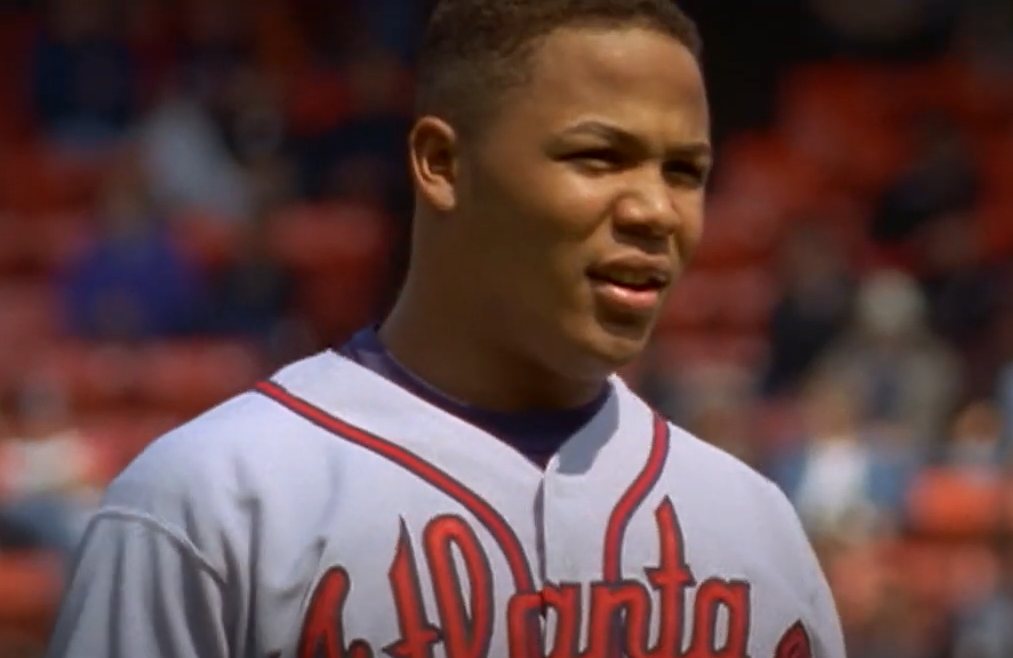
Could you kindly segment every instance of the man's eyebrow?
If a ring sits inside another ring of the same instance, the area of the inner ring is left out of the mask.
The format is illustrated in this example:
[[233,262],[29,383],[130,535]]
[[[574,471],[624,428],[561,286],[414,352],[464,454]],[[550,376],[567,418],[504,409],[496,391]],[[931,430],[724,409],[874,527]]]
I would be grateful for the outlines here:
[[[562,131],[561,135],[586,134],[592,134],[617,143],[641,145],[643,141],[636,135],[615,125],[598,120],[587,120],[576,124]],[[711,144],[705,141],[692,141],[678,144],[667,149],[670,156],[709,161],[713,160],[713,150]]]

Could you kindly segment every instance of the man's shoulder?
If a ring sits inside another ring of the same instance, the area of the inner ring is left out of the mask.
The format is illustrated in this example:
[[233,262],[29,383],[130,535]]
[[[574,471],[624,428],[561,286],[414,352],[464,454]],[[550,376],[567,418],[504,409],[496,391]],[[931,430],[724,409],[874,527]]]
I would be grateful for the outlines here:
[[771,496],[775,499],[774,506],[781,507],[780,490],[771,480],[741,459],[684,429],[652,407],[646,400],[619,380],[613,379],[613,385],[629,406],[636,409],[637,418],[647,413],[664,420],[667,431],[667,454],[665,471],[669,477],[675,478],[684,483],[690,482],[696,487],[721,493],[718,499],[739,498],[755,499],[759,495],[764,502]]
[[691,472],[703,482],[707,482],[731,495],[752,497],[758,494],[765,497],[780,492],[779,488],[765,475],[739,457],[699,437],[669,421],[668,423],[671,440],[673,465],[675,470]]
[[[323,466],[322,452],[338,451],[340,443],[328,440],[313,424],[259,390],[257,386],[226,401],[155,439],[111,483],[106,496],[105,506],[120,506],[154,512],[161,508],[200,505],[206,508],[249,497],[265,490],[276,489],[278,481],[298,475],[310,477]],[[326,376],[321,369],[331,357],[321,354],[291,364],[273,375],[270,381],[308,379]]]

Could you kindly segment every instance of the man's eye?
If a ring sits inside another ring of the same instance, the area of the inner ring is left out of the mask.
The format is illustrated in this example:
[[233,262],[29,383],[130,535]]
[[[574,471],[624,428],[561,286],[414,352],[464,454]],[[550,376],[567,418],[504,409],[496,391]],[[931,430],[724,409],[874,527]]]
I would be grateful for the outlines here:
[[597,168],[615,168],[623,165],[623,158],[621,154],[614,150],[610,149],[587,149],[589,150],[580,151],[570,156],[569,160],[573,161],[585,166]]
[[664,168],[665,176],[671,180],[683,182],[687,181],[697,185],[701,185],[706,181],[707,175],[707,171],[702,167],[695,163],[687,161],[673,161],[665,164]]

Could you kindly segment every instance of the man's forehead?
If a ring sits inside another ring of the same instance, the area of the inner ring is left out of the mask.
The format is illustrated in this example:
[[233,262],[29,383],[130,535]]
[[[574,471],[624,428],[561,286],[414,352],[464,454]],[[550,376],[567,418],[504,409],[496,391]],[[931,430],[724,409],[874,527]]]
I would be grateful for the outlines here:
[[690,128],[694,127],[706,133],[708,127],[707,101],[701,74],[695,56],[674,38],[652,30],[640,28],[613,30],[579,28],[560,30],[548,37],[534,55],[529,85],[520,93],[535,110],[546,115],[588,112],[614,114],[618,118],[635,114],[665,114]]

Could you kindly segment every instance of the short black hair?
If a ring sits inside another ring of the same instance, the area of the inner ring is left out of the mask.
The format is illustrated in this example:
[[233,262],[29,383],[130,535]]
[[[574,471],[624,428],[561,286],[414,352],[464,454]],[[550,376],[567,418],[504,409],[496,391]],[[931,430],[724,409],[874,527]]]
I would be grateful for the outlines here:
[[699,59],[703,47],[696,23],[678,7],[674,0],[438,0],[433,10],[420,53],[416,92],[416,112],[420,115],[433,114],[455,123],[458,129],[473,129],[478,118],[493,111],[493,104],[503,93],[521,84],[528,78],[530,56],[539,40],[562,27],[615,27],[642,26],[668,35],[682,44]]

